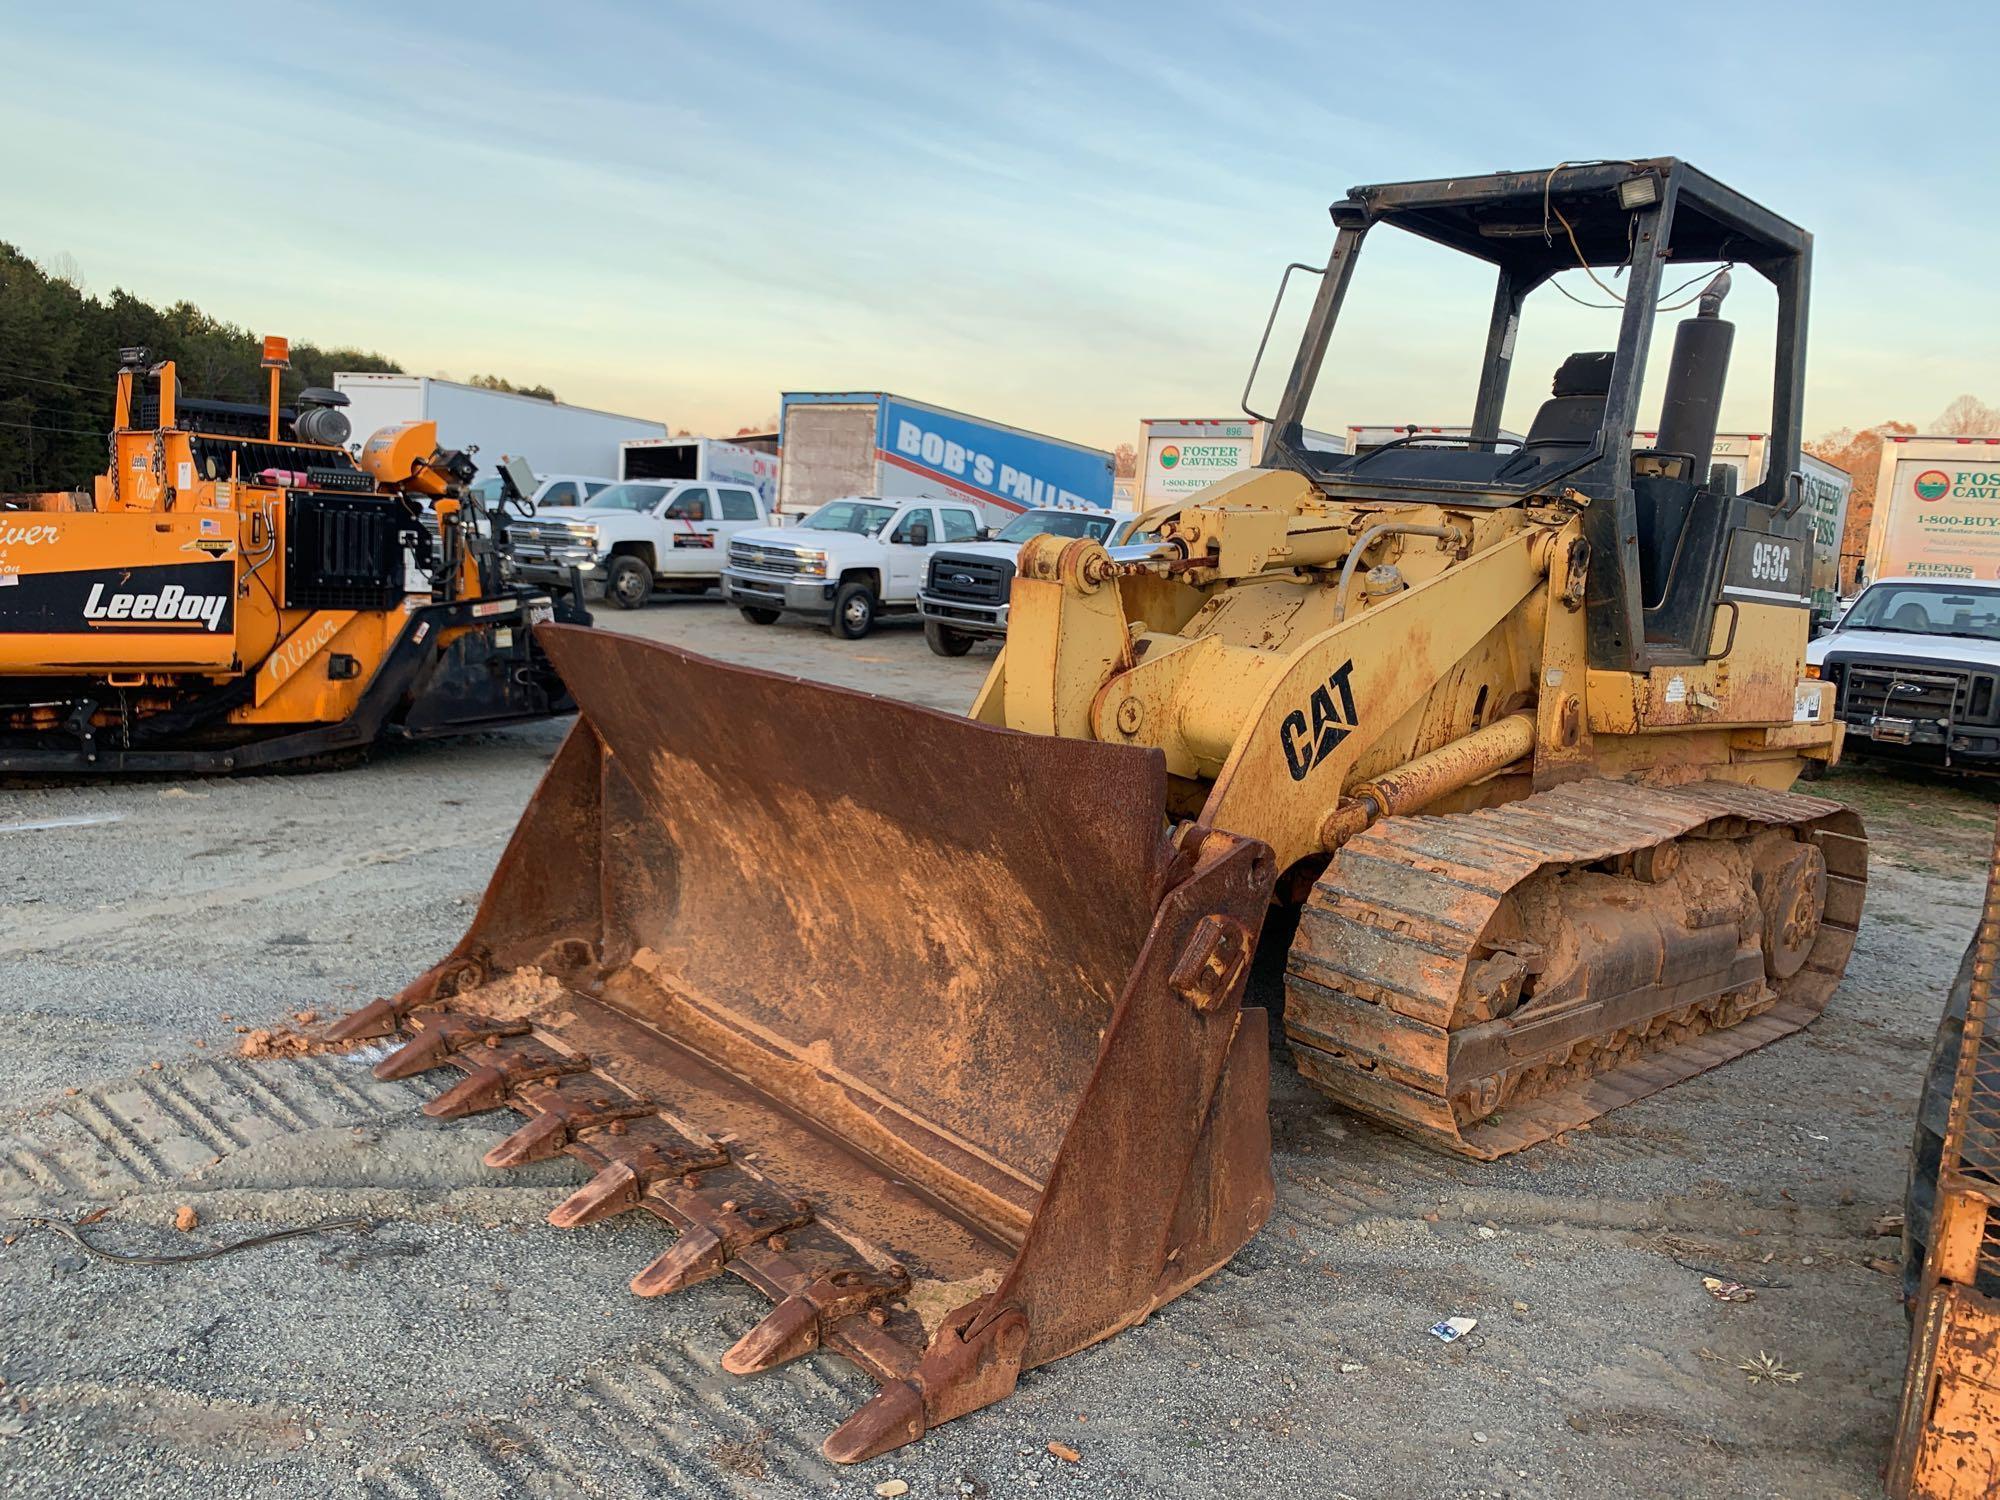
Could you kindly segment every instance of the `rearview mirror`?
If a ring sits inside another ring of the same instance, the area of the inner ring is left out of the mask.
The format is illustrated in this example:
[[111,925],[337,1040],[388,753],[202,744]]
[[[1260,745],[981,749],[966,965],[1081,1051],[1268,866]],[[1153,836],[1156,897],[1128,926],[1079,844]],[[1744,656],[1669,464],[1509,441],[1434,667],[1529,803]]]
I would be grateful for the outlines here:
[[906,532],[906,539],[909,545],[921,547],[929,545],[930,539],[929,529],[926,523],[920,521],[912,524]]

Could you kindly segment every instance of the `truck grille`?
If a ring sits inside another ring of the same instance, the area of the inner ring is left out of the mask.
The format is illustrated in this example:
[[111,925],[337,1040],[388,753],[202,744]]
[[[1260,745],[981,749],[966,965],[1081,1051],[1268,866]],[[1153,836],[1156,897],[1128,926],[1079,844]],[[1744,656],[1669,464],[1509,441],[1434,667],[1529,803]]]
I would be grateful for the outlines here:
[[510,539],[517,544],[525,544],[542,549],[558,546],[594,545],[594,538],[565,521],[511,520],[506,523]]
[[1876,717],[1957,722],[1988,723],[1994,719],[1995,675],[1929,664],[1830,658],[1822,671],[1836,683],[1838,713],[1846,720],[1863,724]]
[[790,548],[734,541],[729,548],[730,564],[735,567],[769,574],[794,575],[801,571],[801,557],[798,551]]
[[1015,570],[1013,561],[977,556],[935,555],[930,562],[927,592],[940,599],[975,604],[997,605],[1007,603]]

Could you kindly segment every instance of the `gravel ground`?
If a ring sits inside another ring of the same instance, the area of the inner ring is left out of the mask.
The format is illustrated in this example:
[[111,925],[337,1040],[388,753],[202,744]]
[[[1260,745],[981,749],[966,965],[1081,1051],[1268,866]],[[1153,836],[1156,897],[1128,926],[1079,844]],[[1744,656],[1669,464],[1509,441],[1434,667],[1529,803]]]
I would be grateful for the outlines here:
[[[1894,1279],[1869,1263],[1898,1253],[1870,1224],[1900,1204],[1906,1140],[1930,1032],[1976,911],[1994,800],[1978,788],[1845,767],[1818,788],[1860,807],[1877,842],[1868,911],[1846,983],[1810,1030],[1515,1158],[1486,1167],[1438,1157],[1328,1107],[1274,1054],[1278,1206],[1272,1225],[1223,1272],[1131,1333],[1027,1377],[1014,1398],[860,1470],[825,1465],[816,1445],[873,1387],[843,1361],[820,1356],[746,1382],[721,1373],[718,1356],[767,1306],[727,1278],[657,1302],[631,1298],[623,1284],[663,1243],[639,1215],[559,1233],[542,1216],[578,1170],[561,1161],[499,1176],[478,1163],[504,1127],[489,1117],[439,1125],[416,1112],[435,1084],[373,1081],[370,1053],[251,1063],[235,1055],[239,1027],[334,1011],[398,987],[453,943],[563,727],[548,724],[405,752],[341,773],[0,789],[0,1214],[110,1212],[86,1232],[116,1250],[160,1254],[354,1214],[374,1222],[188,1265],[112,1266],[48,1230],[10,1224],[0,1248],[0,1496],[867,1494],[897,1477],[917,1496],[1264,1491],[1324,1496],[1867,1496],[1879,1493],[1906,1337]],[[955,710],[969,702],[992,651],[941,662],[906,625],[851,644],[801,624],[752,628],[712,599],[602,614],[601,623],[735,659]],[[1711,1300],[1696,1267],[1763,1284],[1750,1303]],[[1764,1353],[1782,1361],[1796,1383],[1752,1383],[1740,1366]],[[1425,1331],[1448,1314],[1477,1317],[1477,1329],[1449,1347]]]

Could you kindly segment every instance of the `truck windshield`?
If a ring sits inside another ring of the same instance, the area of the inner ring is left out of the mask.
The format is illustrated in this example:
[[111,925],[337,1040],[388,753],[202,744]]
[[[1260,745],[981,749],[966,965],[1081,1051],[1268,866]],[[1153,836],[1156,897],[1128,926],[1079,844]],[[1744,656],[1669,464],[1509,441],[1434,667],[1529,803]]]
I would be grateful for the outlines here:
[[1010,544],[1020,544],[1037,535],[1052,535],[1071,538],[1087,538],[1103,542],[1108,535],[1112,524],[1111,517],[1064,511],[1028,511],[1017,517],[996,535],[995,541]]
[[1866,590],[1840,623],[1840,628],[1903,634],[1928,634],[2000,641],[2000,591],[1974,590],[1948,584],[1880,583]]
[[881,530],[895,513],[897,507],[849,500],[838,500],[827,503],[813,512],[800,523],[803,530],[844,532],[872,536]]
[[621,483],[606,487],[588,500],[585,508],[591,509],[642,512],[652,510],[666,493],[668,486],[644,483]]

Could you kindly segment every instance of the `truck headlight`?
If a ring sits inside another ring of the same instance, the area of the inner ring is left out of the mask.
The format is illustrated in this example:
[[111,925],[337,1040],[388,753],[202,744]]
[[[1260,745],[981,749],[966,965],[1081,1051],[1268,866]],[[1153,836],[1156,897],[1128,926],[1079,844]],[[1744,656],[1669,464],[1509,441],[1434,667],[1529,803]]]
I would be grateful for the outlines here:
[[571,539],[578,544],[590,547],[594,549],[597,545],[599,540],[599,530],[595,525],[573,527],[571,531]]
[[799,557],[798,573],[802,576],[825,578],[827,571],[827,555],[823,552],[800,552]]

